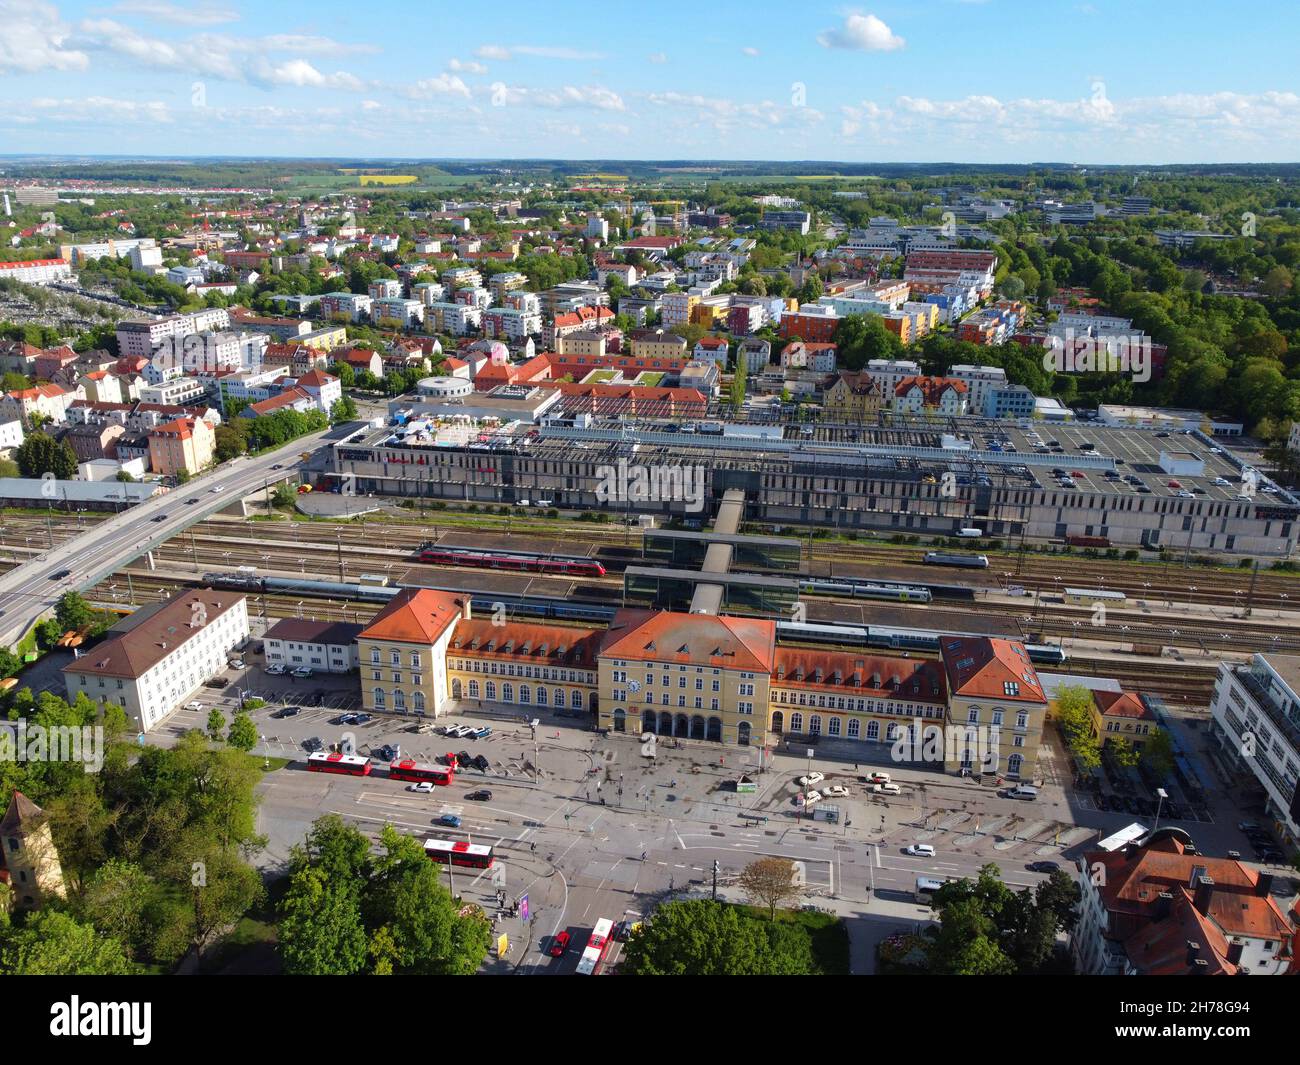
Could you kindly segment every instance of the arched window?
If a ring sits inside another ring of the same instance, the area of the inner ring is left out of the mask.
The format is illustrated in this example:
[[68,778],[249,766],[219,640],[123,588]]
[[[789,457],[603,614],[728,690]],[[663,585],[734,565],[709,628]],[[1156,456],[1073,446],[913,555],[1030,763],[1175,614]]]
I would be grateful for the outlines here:
[[468,685],[468,689],[469,697],[474,698],[480,698],[480,687],[478,679],[470,679]]
[[810,734],[819,735],[822,730],[822,719],[820,715],[811,715],[809,723],[809,730]]
[[855,718],[851,718],[848,722],[847,731],[848,738],[855,739],[859,738],[860,732],[860,724],[859,720]]
[[801,713],[796,712],[791,714],[790,723],[790,731],[796,734],[802,732],[803,724],[803,717]]
[[868,721],[866,738],[870,741],[879,741],[879,722],[875,720]]
[[413,709],[422,712],[425,710],[425,694],[421,691],[417,691],[413,693]]
[[502,693],[501,697],[503,702],[514,702],[514,687],[512,683],[507,682],[502,684]]
[[1019,775],[1023,761],[1023,757],[1019,754],[1012,754],[1008,760],[1008,774],[1015,776]]
[[519,690],[519,702],[522,704],[531,704],[532,700],[531,695],[531,689],[529,685],[521,684]]
[[536,701],[539,706],[544,706],[548,705],[548,691],[545,687],[539,686],[536,693]]
[[830,717],[828,720],[828,734],[831,736],[839,736],[841,733],[841,719],[837,717]]
[[583,699],[581,690],[574,689],[571,695],[571,708],[580,710],[583,709]]
[[393,694],[393,700],[394,708],[400,710],[404,710],[406,706],[405,693],[400,689],[394,689]]
[[390,663],[395,666],[400,665],[400,652],[395,649],[390,649]]
[[379,687],[372,690],[374,705],[377,709],[383,709],[385,706],[385,691]]
[[496,685],[494,681],[487,681],[485,684],[485,698],[492,700],[496,700]]

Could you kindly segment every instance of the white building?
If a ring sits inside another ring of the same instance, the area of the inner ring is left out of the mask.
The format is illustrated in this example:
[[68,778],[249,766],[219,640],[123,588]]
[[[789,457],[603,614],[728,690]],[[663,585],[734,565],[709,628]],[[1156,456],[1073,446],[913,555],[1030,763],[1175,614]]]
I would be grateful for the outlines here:
[[133,270],[151,272],[162,267],[162,250],[155,246],[140,245],[131,249],[128,256],[130,265]]
[[423,323],[425,316],[425,306],[420,300],[399,298],[371,299],[371,321],[381,325],[390,325],[402,328],[414,327]]
[[897,385],[907,378],[921,376],[921,368],[917,362],[909,360],[895,360],[875,359],[868,362],[864,372],[880,387],[881,394],[887,397],[894,396]]
[[120,623],[120,631],[63,668],[69,699],[83,692],[96,703],[113,703],[123,707],[135,728],[147,732],[162,722],[209,679],[226,668],[227,654],[250,635],[245,597],[234,592],[204,588],[187,591],[161,604],[143,607]]
[[4,454],[20,446],[24,439],[24,432],[22,422],[16,418],[0,422],[0,454]]
[[966,365],[955,365],[949,370],[946,376],[962,381],[967,384],[967,393],[968,409],[972,411],[984,411],[986,398],[992,390],[1007,386],[1007,377],[1005,369],[997,367]]
[[280,664],[290,669],[304,667],[320,672],[345,673],[357,668],[359,663],[356,637],[362,627],[358,624],[342,622],[320,622],[295,619],[281,619],[266,632],[264,643],[266,661],[270,664]]
[[1249,665],[1220,664],[1213,697],[1211,735],[1218,741],[1220,758],[1231,770],[1255,781],[1266,795],[1268,820],[1284,841],[1294,848],[1300,841],[1300,655],[1254,654]]
[[68,279],[71,275],[71,266],[62,259],[47,259],[0,263],[0,279],[9,279],[30,284],[42,284]]

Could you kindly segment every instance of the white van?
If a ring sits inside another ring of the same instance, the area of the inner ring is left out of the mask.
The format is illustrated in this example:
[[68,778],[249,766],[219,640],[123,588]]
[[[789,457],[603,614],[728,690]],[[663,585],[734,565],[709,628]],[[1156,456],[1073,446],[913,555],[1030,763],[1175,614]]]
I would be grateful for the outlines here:
[[1038,794],[1037,789],[1029,785],[1016,785],[1005,792],[1006,797],[1021,800],[1033,800],[1037,798]]
[[962,528],[957,531],[957,536],[963,538],[979,538],[983,536],[982,529],[970,527],[972,528]]

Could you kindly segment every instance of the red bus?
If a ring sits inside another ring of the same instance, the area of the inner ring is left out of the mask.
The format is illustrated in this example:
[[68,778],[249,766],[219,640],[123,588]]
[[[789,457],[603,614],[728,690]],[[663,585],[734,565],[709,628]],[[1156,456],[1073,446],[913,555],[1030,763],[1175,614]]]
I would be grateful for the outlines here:
[[599,975],[613,940],[613,920],[601,918],[595,924],[592,934],[577,966],[576,973],[582,975]]
[[414,782],[429,781],[436,785],[450,785],[455,777],[453,769],[407,759],[392,762],[389,767],[389,776],[393,779]]
[[494,861],[493,848],[487,845],[471,844],[461,841],[431,838],[424,841],[425,854],[432,860],[444,864],[484,869],[490,868]]
[[308,770],[313,771],[362,776],[371,774],[371,761],[368,757],[332,752],[315,752],[308,755]]

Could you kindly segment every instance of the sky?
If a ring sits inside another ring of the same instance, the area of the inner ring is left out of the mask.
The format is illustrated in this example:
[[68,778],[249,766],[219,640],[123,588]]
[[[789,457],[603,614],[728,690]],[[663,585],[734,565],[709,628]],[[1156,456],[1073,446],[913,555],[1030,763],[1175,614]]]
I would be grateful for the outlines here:
[[1300,161],[1299,3],[1259,0],[1243,5],[1198,0],[897,0],[856,7],[785,0],[638,3],[492,0],[488,3],[330,0],[61,2],[0,0],[0,153],[457,158],[834,160],[852,162],[924,162],[1133,164]]

